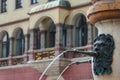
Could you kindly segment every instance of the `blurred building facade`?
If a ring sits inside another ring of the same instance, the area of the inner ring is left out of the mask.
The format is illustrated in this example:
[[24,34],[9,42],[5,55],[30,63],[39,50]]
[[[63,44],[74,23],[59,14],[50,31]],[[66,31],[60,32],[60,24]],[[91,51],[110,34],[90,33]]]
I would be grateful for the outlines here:
[[[0,75],[0,80],[39,80],[40,75],[41,75],[50,62],[63,51],[69,49],[76,49],[85,51],[87,50],[91,50],[93,41],[97,34],[97,30],[93,27],[92,26],[87,19],[87,15],[86,13],[91,4],[92,4],[90,0],[0,0]],[[57,78],[65,67],[70,63],[76,61],[84,61],[89,59],[91,57],[89,57],[85,55],[80,55],[72,53],[66,53],[58,60],[50,68],[46,73],[43,78],[43,80],[56,80]],[[84,64],[76,65],[72,65],[62,74],[61,79],[62,80],[93,80],[91,69],[91,64],[89,63],[82,63]]]

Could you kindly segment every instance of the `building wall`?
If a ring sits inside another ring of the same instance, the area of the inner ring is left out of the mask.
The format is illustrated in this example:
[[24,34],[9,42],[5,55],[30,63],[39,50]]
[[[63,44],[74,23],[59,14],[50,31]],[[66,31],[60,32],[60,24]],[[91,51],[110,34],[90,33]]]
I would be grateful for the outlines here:
[[91,64],[87,63],[83,63],[85,64],[74,65],[70,66],[63,74],[63,78],[66,80],[93,80],[93,75],[90,73],[92,73],[91,68]]
[[[34,69],[30,67],[15,67],[17,68],[13,68],[0,70],[0,80],[38,80],[41,74],[37,71]],[[42,80],[45,80],[45,76],[44,79]]]
[[36,6],[47,2],[47,0],[40,0],[40,2],[36,4],[31,5],[31,1],[30,3],[31,0],[23,0],[23,8],[15,9],[15,0],[10,1],[12,0],[7,0],[7,9],[8,11],[4,13],[2,13],[1,12],[0,17],[2,20],[0,20],[1,24],[15,21],[27,18],[30,16],[27,14],[28,12],[31,8]]
[[[49,1],[45,0],[40,0],[39,3],[31,5],[30,2],[32,0],[25,1],[27,0],[23,0],[23,8],[17,9],[15,9],[15,0],[10,1],[12,0],[6,0],[8,1],[7,4],[7,12],[3,13],[0,14],[0,18],[3,20],[0,20],[1,24],[10,22],[23,19],[27,18],[30,16],[26,13],[28,13],[30,9],[41,4],[47,3]],[[71,0],[67,0],[70,1],[72,7],[73,6],[78,6],[83,4],[87,2],[87,3],[91,1],[89,0],[84,1],[80,0],[75,0],[77,1]]]
[[[91,50],[92,48],[92,44],[91,26],[88,20],[87,19],[87,13],[86,15],[87,10],[91,4],[89,0],[75,0],[77,1],[72,0],[68,0],[71,6],[70,8],[66,8],[65,6],[58,6],[50,8],[48,7],[51,6],[44,6],[48,8],[31,13],[29,13],[31,10],[36,8],[36,6],[39,7],[45,4],[53,3],[46,0],[40,0],[40,2],[36,4],[31,5],[30,2],[32,0],[23,0],[23,8],[17,9],[15,9],[15,0],[7,0],[7,12],[3,13],[0,13],[0,56],[1,54],[0,63],[1,68],[5,66],[15,66],[19,64],[28,64],[29,61],[39,61],[53,59],[60,54],[64,50],[73,48],[85,51],[87,50]],[[9,74],[9,72],[13,73],[13,75],[9,75],[10,80],[16,80],[16,78],[26,80],[38,80],[39,77],[42,72],[38,69],[35,72],[36,68],[33,69],[29,67],[22,67],[24,68],[19,68],[0,70],[0,74],[1,72],[0,78],[3,77],[0,80],[5,80],[9,79],[4,76],[7,74]],[[70,80],[69,75],[77,79],[74,80],[78,80],[79,78],[84,79],[91,79],[92,77],[90,64],[83,64],[83,65],[77,66],[76,65],[71,67],[63,74],[63,78],[66,80]],[[88,41],[87,39],[87,44],[83,46],[76,46],[76,36],[75,38],[76,33],[75,29],[77,20],[80,16],[84,15],[86,20],[87,28],[86,34]],[[24,31],[23,32],[24,38],[24,52],[20,55],[16,56],[17,52],[16,51],[17,40],[16,38],[19,31],[20,30]],[[54,47],[50,47],[46,48],[46,43],[49,44],[51,36],[48,36],[46,41],[45,37],[46,39],[46,32],[48,32],[47,36],[50,35],[50,30],[49,30],[52,26],[49,25],[54,22],[55,30],[55,43]],[[9,52],[7,57],[2,57],[2,52],[3,48],[2,43],[3,45],[3,37],[5,34],[5,32],[8,33],[9,43]],[[85,57],[85,55],[74,55],[76,54],[69,55],[69,52],[67,55],[63,55],[62,58],[68,58]],[[66,37],[67,41],[66,42],[66,46],[63,46],[63,27],[65,27],[66,31]],[[41,48],[36,50],[35,46],[37,45],[36,40],[39,36],[39,40]],[[26,72],[22,72],[18,75],[24,76],[22,77],[18,77],[17,70],[19,71],[21,70]],[[82,72],[81,76],[78,74],[74,74],[76,73],[76,68],[80,73]],[[84,65],[85,65],[87,67],[83,69],[89,69],[86,71],[82,70]],[[62,69],[64,68],[59,65],[61,64],[58,64],[58,69]],[[39,30],[36,35],[35,30]],[[28,78],[28,75],[32,77]],[[66,67],[65,63],[63,66]],[[89,73],[86,75],[87,71]],[[62,70],[58,70],[58,72],[60,71]],[[41,61],[40,63],[37,64],[41,64]],[[41,67],[44,67],[44,63],[43,66]],[[15,76],[14,78],[12,77]]]

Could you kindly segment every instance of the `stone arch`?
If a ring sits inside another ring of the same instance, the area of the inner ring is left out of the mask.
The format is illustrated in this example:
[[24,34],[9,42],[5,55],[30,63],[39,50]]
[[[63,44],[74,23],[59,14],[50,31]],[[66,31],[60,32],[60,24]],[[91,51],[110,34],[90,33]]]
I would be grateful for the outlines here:
[[6,33],[9,37],[9,35],[8,32],[4,30],[0,32],[0,39],[1,41]]
[[46,36],[45,41],[45,48],[50,48],[55,46],[55,39],[56,29],[56,25],[53,20],[49,17],[45,17],[47,18],[43,18],[42,22],[41,20],[41,25],[43,26],[40,27],[42,31],[42,28],[45,32],[45,38]]
[[84,15],[86,19],[87,21],[87,19],[84,13],[78,12],[79,13],[72,14],[70,17],[70,22],[68,22],[72,25],[74,25],[78,17],[81,17],[79,16]]
[[[34,15],[37,16],[37,18],[35,17],[33,22],[32,20],[30,21],[32,23],[30,24],[30,29],[33,29],[41,26],[40,25],[43,25],[41,23],[42,21],[48,18],[51,19],[53,22],[56,23],[55,17],[50,14],[47,14],[46,13],[41,15]],[[34,16],[33,17],[34,17]],[[32,18],[31,19],[32,19]]]
[[[56,29],[56,25],[54,21],[51,17],[45,16],[44,16],[39,19],[38,20],[36,23],[36,25],[39,25],[40,31],[44,31],[45,38],[44,39],[45,43],[44,44],[45,48],[48,48],[56,46],[55,45],[55,39]],[[53,35],[52,36],[52,37],[49,36]]]
[[14,29],[12,35],[13,39],[14,38],[17,36],[16,32],[17,34],[19,30],[22,30],[23,34],[24,34],[24,33],[23,29],[21,27],[17,27],[19,28]]
[[87,21],[86,16],[82,13],[76,12],[78,13],[76,13],[72,15],[71,14],[70,23],[71,24],[73,25],[73,36],[74,34],[73,39],[73,44],[72,42],[73,46],[78,47],[87,45],[87,35],[88,37],[87,30],[88,32],[87,25]]
[[42,18],[41,23],[42,26],[39,27],[47,29],[49,28],[49,24],[53,22],[55,24],[53,20],[49,17],[44,17],[46,18]]

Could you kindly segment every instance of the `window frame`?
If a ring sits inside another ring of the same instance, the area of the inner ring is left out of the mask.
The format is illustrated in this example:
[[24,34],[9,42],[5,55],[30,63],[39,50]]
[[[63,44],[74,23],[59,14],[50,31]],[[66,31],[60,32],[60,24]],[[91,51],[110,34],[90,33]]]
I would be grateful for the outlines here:
[[[9,54],[9,39],[8,39],[8,34],[7,33],[5,33],[4,37],[3,37],[3,40],[2,40],[2,55],[1,56],[3,59],[4,57],[8,57]],[[6,39],[4,40],[4,38]],[[6,37],[6,38],[5,37]],[[5,51],[4,51],[5,50]]]
[[34,29],[34,39],[35,49],[40,49],[41,47],[40,43],[41,45],[40,40],[40,32],[39,28],[35,28],[37,29]]
[[63,41],[63,47],[66,47],[67,45],[67,29],[65,25],[62,27],[63,33],[63,38],[62,43]]
[[23,7],[23,0],[16,0],[15,3],[15,9],[18,9]]
[[55,47],[55,43],[56,31],[56,27],[54,23],[52,22],[49,27],[49,48],[54,47]]
[[87,32],[88,34],[87,30],[88,30],[87,26],[86,17],[83,15],[81,15],[81,17],[80,15],[76,21],[76,22],[75,26],[76,24],[75,29],[75,46],[78,47],[87,45],[87,36],[88,36]]
[[23,54],[25,49],[25,40],[24,35],[22,30],[19,30],[16,37],[16,56],[18,56]]
[[[49,24],[49,28],[45,31],[45,48],[51,48],[55,47],[55,43],[56,33],[56,24],[55,26],[54,22],[52,22]],[[52,36],[52,37],[51,38],[51,36]]]
[[7,0],[1,0],[1,13],[7,12]]
[[31,4],[35,4],[39,3],[39,0],[31,0]]

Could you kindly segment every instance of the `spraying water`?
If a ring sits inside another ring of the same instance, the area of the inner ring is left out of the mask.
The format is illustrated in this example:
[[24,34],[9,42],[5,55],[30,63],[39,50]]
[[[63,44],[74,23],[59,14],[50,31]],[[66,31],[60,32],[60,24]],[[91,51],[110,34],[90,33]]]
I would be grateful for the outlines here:
[[43,77],[49,68],[49,66],[50,68],[52,64],[61,56],[65,53],[70,52],[74,52],[74,50],[65,50],[67,51],[63,51],[63,52],[53,59],[53,61],[49,64],[40,77],[39,80],[42,80]]
[[90,53],[94,53],[95,55],[95,52],[91,52],[81,51],[74,49],[72,50],[68,50],[64,51],[56,57],[55,57],[51,63],[49,64],[40,77],[39,80],[42,80],[43,77],[47,71],[52,65],[56,60],[64,54],[68,52],[79,53],[87,54]]
[[59,80],[62,74],[68,69],[70,65],[73,65],[71,64],[69,65],[65,68],[64,69],[58,77],[57,80]]
[[64,69],[58,77],[57,80],[59,80],[62,75],[71,65],[75,64],[79,65],[77,64],[86,63],[91,63],[91,60],[87,60],[89,61],[77,62],[73,62],[69,64],[67,64],[69,65],[65,68]]

